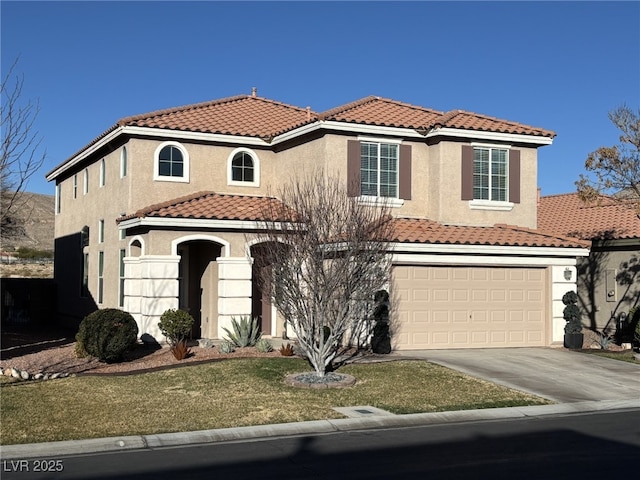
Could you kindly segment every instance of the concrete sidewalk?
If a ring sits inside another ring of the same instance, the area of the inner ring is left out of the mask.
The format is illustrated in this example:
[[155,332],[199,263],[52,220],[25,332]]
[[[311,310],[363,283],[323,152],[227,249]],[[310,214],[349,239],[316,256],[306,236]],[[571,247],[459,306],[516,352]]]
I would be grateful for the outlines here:
[[103,452],[122,452],[130,450],[151,449],[222,442],[266,439],[264,438],[309,435],[318,435],[349,431],[358,431],[374,429],[401,428],[438,424],[530,418],[553,415],[564,415],[580,413],[636,409],[640,408],[640,399],[628,400],[571,403],[539,406],[500,408],[400,415],[391,415],[315,421],[188,432],[120,437],[5,446],[0,446],[0,456],[3,460],[37,458],[55,458],[67,455],[78,455]]
[[156,448],[181,445],[247,440],[281,436],[309,435],[381,428],[397,428],[436,424],[504,419],[640,408],[640,365],[553,348],[521,348],[517,349],[491,349],[420,351],[393,353],[387,358],[411,358],[427,360],[492,382],[547,398],[558,403],[551,405],[400,415],[373,415],[364,417],[200,431],[32,444],[0,446],[0,458],[5,459],[20,459]]

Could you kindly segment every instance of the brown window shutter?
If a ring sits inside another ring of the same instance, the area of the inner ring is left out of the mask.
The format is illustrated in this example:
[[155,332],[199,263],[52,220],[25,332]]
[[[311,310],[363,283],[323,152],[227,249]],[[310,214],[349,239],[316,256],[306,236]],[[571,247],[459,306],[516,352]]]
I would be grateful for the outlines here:
[[474,150],[472,146],[464,145],[462,147],[461,181],[461,200],[473,200],[473,177],[474,155]]
[[520,203],[520,150],[510,150],[509,153],[509,201],[513,203]]
[[361,151],[360,142],[356,140],[348,140],[347,157],[347,194],[351,197],[359,196],[361,191]]
[[412,165],[411,152],[411,145],[400,144],[399,152],[399,189],[398,191],[400,199],[411,200],[411,184],[412,178],[411,169]]

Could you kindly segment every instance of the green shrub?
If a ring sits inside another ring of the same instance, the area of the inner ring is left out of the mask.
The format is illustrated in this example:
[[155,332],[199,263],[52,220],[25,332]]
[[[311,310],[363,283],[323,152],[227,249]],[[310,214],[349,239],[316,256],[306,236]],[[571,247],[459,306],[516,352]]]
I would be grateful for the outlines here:
[[137,341],[138,328],[136,322],[130,314],[118,309],[108,308],[95,311],[84,318],[80,325],[76,338],[76,354],[87,354],[97,358],[101,361],[110,363],[121,360],[124,353],[135,345]]
[[248,316],[242,316],[239,321],[234,317],[231,318],[233,332],[229,331],[226,327],[222,327],[227,334],[227,340],[237,347],[255,346],[262,334],[260,328],[257,317],[252,319]]
[[194,318],[188,313],[182,310],[174,309],[169,309],[162,314],[158,326],[162,333],[167,339],[168,343],[173,346],[186,339],[191,333],[192,327],[194,323]]
[[221,353],[226,353],[224,354],[232,353],[235,349],[234,350],[234,346],[231,342],[224,340],[219,344],[218,348]]
[[268,353],[274,351],[273,347],[270,342],[266,339],[262,338],[257,341],[255,346],[257,351],[261,353]]
[[50,250],[41,250],[29,247],[18,247],[16,254],[17,258],[33,260],[52,259],[54,252]]

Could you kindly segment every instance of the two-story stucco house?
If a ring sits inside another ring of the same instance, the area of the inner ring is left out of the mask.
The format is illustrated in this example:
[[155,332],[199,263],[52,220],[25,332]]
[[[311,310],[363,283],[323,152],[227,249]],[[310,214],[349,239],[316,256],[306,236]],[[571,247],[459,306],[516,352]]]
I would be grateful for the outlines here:
[[55,275],[58,285],[60,318],[76,322],[95,308],[118,307],[129,311],[138,321],[140,330],[162,340],[156,323],[167,308],[186,308],[196,319],[195,337],[220,338],[233,316],[258,315],[265,335],[281,336],[284,323],[256,282],[255,260],[262,246],[253,239],[265,202],[279,201],[268,196],[295,176],[320,165],[334,174],[343,176],[350,195],[374,205],[383,196],[392,203],[396,235],[392,250],[393,345],[400,349],[531,346],[544,346],[562,342],[563,326],[561,296],[576,285],[576,258],[588,254],[588,243],[537,232],[537,149],[553,142],[554,132],[464,111],[441,112],[380,97],[370,97],[320,113],[260,97],[250,94],[124,118],[46,175],[56,186],[56,252]]

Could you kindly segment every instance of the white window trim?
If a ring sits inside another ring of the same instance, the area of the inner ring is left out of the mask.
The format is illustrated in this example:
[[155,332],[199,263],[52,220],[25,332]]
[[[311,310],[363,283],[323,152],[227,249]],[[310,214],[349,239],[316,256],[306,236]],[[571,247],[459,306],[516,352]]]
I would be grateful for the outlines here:
[[99,179],[99,186],[101,189],[104,185],[105,187],[106,179],[106,162],[104,158],[102,158],[100,162]]
[[73,177],[73,199],[76,199],[77,197],[78,181],[77,176],[77,172]]
[[395,208],[399,208],[403,206],[406,200],[402,199],[393,197],[367,196],[358,196],[356,198],[357,202],[367,206],[384,207]]
[[479,210],[505,211],[511,211],[514,207],[515,204],[511,202],[500,201],[486,200],[470,200],[469,205],[470,209]]
[[[503,201],[480,199],[475,199],[468,202],[471,209],[484,210],[505,211],[509,211],[513,209],[514,203],[507,201]],[[513,148],[509,145],[489,144],[478,143],[472,142],[471,145],[474,149],[476,148],[489,149],[490,151],[495,149],[506,150],[507,152],[506,172],[507,186],[505,194],[507,199],[509,198],[510,192],[509,172],[510,158],[510,149]],[[489,173],[489,192],[491,192],[491,170]],[[490,156],[489,164],[491,164],[491,154]]]
[[[156,149],[154,155],[154,181],[170,182],[189,183],[190,171],[190,165],[189,154],[183,145],[174,141],[168,141],[160,144]],[[183,177],[167,176],[163,176],[159,175],[159,153],[165,146],[172,146],[180,150],[183,156]]]
[[88,168],[85,168],[83,174],[83,195],[84,195],[88,194],[89,190],[89,184],[88,186],[89,179],[89,175]]
[[[243,147],[239,147],[232,151],[227,160],[227,184],[231,186],[260,187],[260,160],[256,153],[250,149]],[[243,152],[249,154],[253,160],[254,164],[254,182],[235,181],[231,179],[233,178],[232,172],[233,170],[232,165],[233,159],[237,154]]]

